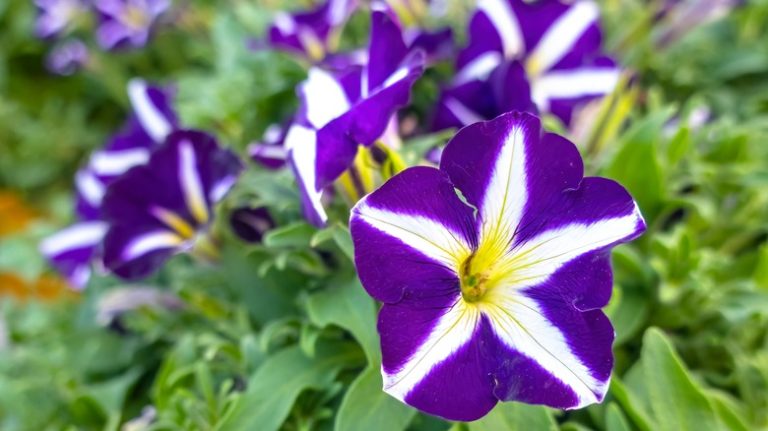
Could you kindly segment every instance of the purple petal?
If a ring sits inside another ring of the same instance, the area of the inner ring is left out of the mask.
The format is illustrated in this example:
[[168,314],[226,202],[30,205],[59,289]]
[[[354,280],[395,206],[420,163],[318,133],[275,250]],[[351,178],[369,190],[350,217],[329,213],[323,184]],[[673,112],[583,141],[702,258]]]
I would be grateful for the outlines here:
[[263,235],[269,230],[273,228],[275,224],[267,208],[263,207],[257,208],[238,208],[230,215],[230,224],[234,232],[242,239],[247,242],[256,243],[261,242]]
[[64,76],[71,75],[78,71],[88,62],[89,56],[88,50],[84,43],[78,39],[73,39],[60,44],[53,48],[46,58],[46,67],[53,73]]
[[[418,295],[421,290],[432,294],[441,289],[443,294],[458,293],[458,281],[449,262],[453,256],[467,252],[476,245],[476,240],[472,210],[460,200],[448,178],[437,169],[425,167],[412,167],[395,176],[370,195],[358,202],[352,211],[350,226],[355,244],[356,255],[355,259],[359,275],[367,291],[374,297],[384,302],[395,303],[405,296]],[[429,231],[430,235],[424,235],[423,230]]]
[[139,122],[146,133],[157,143],[163,142],[169,133],[174,129],[178,127],[178,119],[172,107],[172,101],[173,95],[171,90],[149,85],[143,80],[139,79],[132,79],[128,85],[128,93],[133,110]]
[[212,207],[227,191],[232,185],[241,168],[240,162],[234,154],[219,147],[212,136],[198,131],[177,131],[170,134],[165,144],[152,154],[147,164],[133,168],[116,180],[109,186],[103,202],[103,215],[109,226],[105,244],[105,265],[121,277],[134,278],[144,276],[155,269],[174,250],[183,248],[193,241],[198,232],[206,228],[212,216]]
[[278,169],[285,166],[288,154],[287,149],[284,144],[288,129],[288,126],[273,124],[266,129],[262,141],[251,143],[248,147],[248,153],[252,160],[258,163],[268,169]]
[[369,63],[367,68],[368,84],[368,91],[378,88],[396,72],[399,66],[408,53],[408,49],[404,41],[402,32],[398,24],[385,11],[374,10],[371,15],[371,38],[368,50]]
[[40,251],[60,273],[64,275],[71,285],[78,289],[84,288],[91,276],[91,263],[98,247],[101,243],[107,226],[101,222],[84,222],[73,225],[45,239],[40,245]]
[[455,46],[453,36],[453,32],[451,28],[443,28],[433,31],[418,29],[411,29],[406,32],[404,37],[408,42],[408,51],[423,50],[429,63],[432,63],[448,59],[454,54]]

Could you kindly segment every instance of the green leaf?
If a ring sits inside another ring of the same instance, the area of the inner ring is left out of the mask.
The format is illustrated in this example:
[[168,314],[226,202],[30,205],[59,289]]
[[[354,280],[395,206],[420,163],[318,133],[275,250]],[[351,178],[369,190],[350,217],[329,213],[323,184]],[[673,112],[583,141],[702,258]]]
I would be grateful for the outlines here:
[[316,247],[328,241],[332,240],[351,261],[354,262],[354,249],[349,231],[347,227],[338,223],[316,232],[312,237],[310,241],[310,247]]
[[627,382],[630,390],[644,397],[644,403],[649,407],[657,429],[684,430],[696,431],[721,429],[721,425],[712,404],[697,383],[690,375],[669,341],[659,329],[651,328],[644,333],[640,367],[636,371],[639,375]]
[[500,403],[482,419],[468,424],[469,431],[524,430],[524,431],[545,430],[557,431],[558,427],[551,410],[545,407],[512,402],[506,403]]
[[316,357],[312,358],[306,357],[299,347],[295,346],[284,349],[266,360],[260,368],[249,379],[246,392],[235,402],[231,411],[219,426],[221,430],[233,431],[242,430],[276,431],[285,420],[299,394],[307,389],[319,389],[330,385],[341,368],[354,359],[354,353],[340,345],[326,345],[324,349],[319,349]]
[[638,203],[643,213],[647,218],[651,218],[656,214],[665,194],[665,183],[662,168],[658,158],[658,145],[663,124],[670,118],[672,110],[666,109],[655,113],[639,122],[624,135],[620,149],[604,173],[609,177],[614,179],[626,187]]
[[336,325],[350,332],[362,347],[368,359],[371,364],[380,362],[380,353],[378,344],[378,335],[376,331],[376,308],[374,302],[365,292],[356,278],[337,286],[333,284],[324,290],[309,297],[306,304],[308,314],[311,321],[317,326],[324,327],[328,325]]
[[359,374],[346,393],[343,399],[336,418],[334,431],[356,431],[360,430],[373,431],[396,431],[405,429],[416,413],[413,409],[391,397],[382,390],[383,385],[379,366],[368,366],[363,372]]
[[317,230],[310,225],[304,222],[298,222],[292,224],[274,229],[268,232],[264,237],[263,242],[265,246],[278,248],[295,247],[308,247],[314,234]]
[[610,403],[607,410],[606,415],[606,431],[632,431],[624,415],[619,407],[616,403]]

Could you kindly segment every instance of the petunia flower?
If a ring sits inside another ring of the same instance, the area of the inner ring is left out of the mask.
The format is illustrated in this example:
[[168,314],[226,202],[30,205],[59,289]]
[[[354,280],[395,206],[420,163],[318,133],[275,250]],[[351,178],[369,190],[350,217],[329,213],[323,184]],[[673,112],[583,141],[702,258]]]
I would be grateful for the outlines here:
[[37,37],[45,39],[55,37],[66,31],[86,9],[85,3],[81,0],[35,0],[34,3],[37,7],[38,13],[35,24],[35,33]]
[[114,181],[108,188],[102,206],[102,213],[108,228],[103,244],[103,261],[106,268],[113,273],[125,279],[136,279],[148,276],[173,254],[191,249],[198,245],[205,251],[207,230],[213,218],[213,207],[232,187],[242,166],[235,154],[219,147],[214,137],[203,132],[182,130],[170,133],[164,144],[152,153],[147,163],[133,168]]
[[304,57],[313,62],[317,62],[325,58],[328,53],[333,51],[341,30],[349,17],[358,6],[357,0],[328,0],[311,10],[292,13],[278,12],[275,16],[272,24],[268,31],[268,42],[272,47],[284,50]]
[[144,80],[134,79],[128,83],[128,93],[132,108],[132,114],[122,131],[110,139],[104,149],[93,153],[87,165],[78,171],[75,177],[76,198],[76,212],[80,221],[45,239],[40,246],[42,254],[47,257],[55,268],[67,278],[71,286],[82,289],[90,278],[92,265],[106,231],[106,225],[101,218],[102,201],[108,185],[132,167],[147,163],[151,150],[163,142],[168,134],[178,127],[178,119],[172,108],[172,94],[168,89],[148,85]]
[[46,67],[52,73],[63,76],[72,75],[86,65],[89,59],[89,51],[85,44],[80,39],[72,39],[63,42],[52,48],[46,59]]
[[427,413],[452,420],[469,421],[482,417],[500,401],[517,401],[571,410],[602,401],[608,388],[612,365],[613,328],[601,309],[608,303],[612,288],[610,248],[639,236],[646,227],[634,199],[619,184],[605,178],[583,177],[583,163],[575,146],[560,135],[542,133],[539,119],[529,114],[515,112],[463,128],[446,146],[439,168],[412,167],[397,175],[353,207],[350,224],[358,273],[366,292],[383,303],[377,324],[381,339],[384,390],[392,396]]
[[285,166],[287,158],[287,151],[284,144],[288,127],[280,124],[272,124],[266,130],[261,141],[251,143],[248,147],[248,153],[251,159],[267,169],[278,169]]
[[520,0],[480,0],[469,26],[470,44],[457,56],[456,75],[441,97],[434,124],[435,129],[459,127],[481,120],[489,119],[511,110],[536,110],[554,114],[568,125],[574,108],[584,102],[611,92],[617,84],[620,72],[614,61],[602,54],[601,47],[601,33],[598,25],[599,11],[597,4],[590,0],[578,0],[569,4],[558,0],[547,0],[531,3]]
[[242,207],[234,210],[230,216],[230,225],[234,233],[245,242],[254,243],[258,243],[262,241],[264,234],[276,225],[269,211],[266,207]]
[[93,4],[99,15],[100,21],[96,36],[98,42],[104,49],[111,50],[123,46],[138,48],[146,45],[152,30],[159,17],[171,7],[171,0],[94,0]]
[[311,223],[322,227],[327,218],[322,202],[323,190],[346,171],[354,162],[360,145],[371,146],[383,135],[396,111],[408,102],[412,85],[423,72],[425,59],[422,50],[410,51],[403,40],[400,28],[392,18],[382,11],[373,11],[371,37],[368,49],[369,62],[363,67],[352,67],[340,72],[329,72],[317,67],[310,69],[308,79],[299,87],[300,109],[297,118],[286,135],[285,144],[289,152],[289,160],[299,183],[305,215]]

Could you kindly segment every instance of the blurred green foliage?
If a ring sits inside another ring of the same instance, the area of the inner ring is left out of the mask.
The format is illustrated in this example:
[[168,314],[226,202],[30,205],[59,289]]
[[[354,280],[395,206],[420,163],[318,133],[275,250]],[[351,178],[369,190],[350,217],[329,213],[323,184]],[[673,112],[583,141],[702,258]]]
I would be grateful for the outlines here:
[[[660,24],[653,21],[653,3],[635,0],[604,0],[603,5],[609,43],[635,75],[638,96],[631,105],[628,126],[603,146],[583,148],[590,173],[612,177],[623,183],[637,199],[650,228],[642,238],[614,253],[615,293],[607,311],[617,331],[615,376],[605,403],[578,411],[564,412],[518,404],[501,404],[485,418],[472,424],[451,424],[414,412],[381,392],[375,303],[362,290],[355,278],[348,230],[338,223],[318,232],[300,220],[297,195],[289,173],[266,173],[251,167],[220,211],[224,213],[239,205],[269,206],[279,225],[260,246],[240,243],[220,224],[225,244],[221,266],[191,265],[188,257],[176,257],[158,276],[144,282],[177,294],[186,305],[179,311],[143,307],[120,318],[119,332],[97,323],[98,303],[121,283],[105,277],[95,281],[79,299],[52,303],[3,299],[2,315],[8,340],[0,352],[0,430],[115,430],[151,405],[157,410],[150,430],[529,430],[757,430],[768,426],[768,110],[768,1],[749,1],[723,19],[695,28],[663,50],[657,45]],[[279,2],[228,1],[187,3],[188,21],[160,32],[146,51],[94,54],[94,64],[72,77],[51,77],[42,66],[49,45],[31,37],[33,6],[26,0],[0,0],[0,188],[14,190],[49,215],[25,232],[0,239],[0,271],[14,270],[31,280],[45,270],[34,250],[37,239],[68,220],[72,175],[88,152],[101,144],[125,116],[124,83],[133,75],[177,83],[180,111],[185,125],[210,129],[239,151],[270,124],[284,120],[296,106],[294,90],[304,75],[302,66],[284,54],[248,51],[245,39],[262,33]],[[435,95],[434,82],[417,87],[415,114],[420,117]],[[447,137],[439,135],[406,145],[405,160],[416,160],[420,151]],[[466,15],[458,5],[446,19],[460,31]],[[365,20],[357,19],[349,30],[352,39],[364,33]],[[712,118],[703,125],[693,119],[704,107]]]

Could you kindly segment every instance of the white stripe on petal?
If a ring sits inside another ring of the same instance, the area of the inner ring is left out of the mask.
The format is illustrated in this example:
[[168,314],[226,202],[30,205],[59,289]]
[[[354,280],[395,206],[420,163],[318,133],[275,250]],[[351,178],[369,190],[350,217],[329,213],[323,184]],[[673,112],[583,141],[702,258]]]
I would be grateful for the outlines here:
[[447,98],[444,103],[453,115],[465,126],[479,122],[484,121],[483,117],[456,99],[454,98]]
[[456,86],[475,80],[485,80],[491,73],[502,61],[502,55],[496,52],[487,52],[477,57],[467,64],[458,72],[454,78],[453,83]]
[[102,222],[81,222],[64,229],[49,237],[43,240],[40,245],[40,250],[42,254],[49,257],[54,256],[71,251],[94,246],[102,240],[106,231],[106,224]]
[[478,3],[478,9],[485,13],[495,28],[502,42],[504,53],[504,58],[509,59],[517,58],[523,52],[524,44],[518,20],[510,6],[508,0],[480,0]]
[[537,76],[545,72],[560,61],[575,45],[584,32],[599,18],[599,10],[597,5],[589,0],[576,2],[560,17],[550,27],[530,54],[526,64],[526,68],[530,76]]
[[607,382],[599,381],[592,376],[589,369],[571,350],[561,331],[545,318],[537,303],[523,295],[502,295],[496,292],[480,305],[483,315],[487,315],[492,328],[504,344],[539,364],[542,368],[573,390],[579,400],[577,408],[601,401],[606,390]]
[[410,69],[407,67],[402,67],[397,69],[393,74],[389,76],[381,87],[386,88],[390,86],[407,77],[409,73]]
[[207,206],[207,202],[204,195],[202,182],[198,172],[196,156],[192,144],[186,140],[179,143],[179,179],[181,187],[183,191],[185,201],[192,216],[200,223],[207,223],[209,216]]
[[229,192],[236,182],[237,176],[231,175],[223,178],[213,185],[209,194],[209,200],[213,203],[218,202]]
[[273,24],[282,34],[286,35],[293,34],[296,30],[296,24],[292,16],[284,12],[277,12],[273,18]]
[[461,265],[471,252],[470,245],[466,244],[462,235],[435,220],[422,216],[398,213],[370,206],[364,199],[353,210],[357,216],[371,226],[400,241],[431,259],[454,271]]
[[254,144],[249,147],[249,155],[252,157],[258,157],[279,160],[285,160],[287,156],[287,150],[284,146],[280,145],[268,144]]
[[122,254],[122,258],[127,261],[139,258],[149,253],[159,250],[178,247],[183,244],[183,239],[172,231],[160,230],[142,234],[131,241],[125,248]]
[[527,184],[527,176],[525,171],[526,159],[526,147],[525,143],[526,131],[521,124],[516,124],[505,140],[495,162],[489,183],[486,189],[480,209],[482,224],[480,245],[490,244],[499,250],[503,250],[502,244],[509,244],[522,217],[522,212],[528,199]]
[[420,347],[397,372],[390,374],[383,369],[384,391],[402,402],[414,388],[427,377],[429,373],[472,339],[480,319],[480,314],[477,307],[467,306],[463,300],[459,299],[456,304],[448,309]]
[[88,170],[81,170],[76,173],[75,180],[75,184],[77,189],[86,201],[93,206],[99,206],[105,193],[105,187],[103,183]]
[[550,101],[554,99],[570,99],[588,96],[598,96],[607,94],[613,91],[618,83],[620,75],[620,70],[616,68],[579,68],[581,69],[552,71],[532,82],[532,99],[541,110],[548,110]]
[[584,254],[607,246],[632,236],[638,232],[639,226],[643,219],[636,204],[633,212],[625,216],[598,220],[590,224],[578,223],[569,224],[562,227],[544,232],[515,247],[506,258],[512,260],[508,263],[501,263],[508,268],[513,268],[510,272],[509,277],[502,283],[510,288],[517,290],[522,288],[539,285],[545,281],[566,263]]
[[311,207],[306,209],[313,211],[323,223],[327,220],[327,216],[322,204],[322,191],[316,189],[316,170],[315,166],[316,152],[316,131],[299,125],[292,125],[286,136],[285,145],[289,152],[289,156],[293,164],[299,185],[303,190],[307,200]]
[[302,92],[306,102],[307,118],[311,125],[317,129],[321,128],[334,119],[342,115],[348,110],[350,105],[345,92],[341,85],[334,77],[324,70],[317,68],[311,68],[307,79],[301,87]]
[[146,82],[140,79],[132,79],[128,85],[128,93],[131,104],[138,119],[144,129],[154,141],[159,143],[164,141],[166,137],[172,130],[172,126],[162,112],[158,110],[149,97],[148,92],[148,88]]
[[90,162],[90,166],[96,174],[107,176],[115,176],[120,175],[133,167],[147,163],[149,159],[149,150],[142,148],[135,148],[118,151],[103,151],[95,152],[91,158]]

